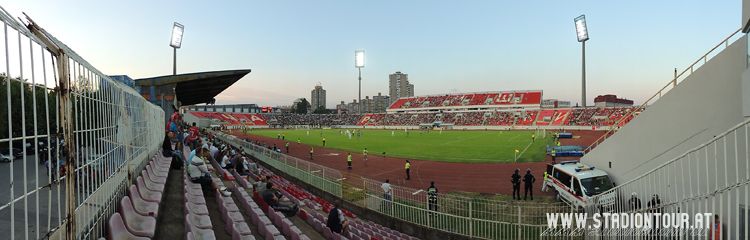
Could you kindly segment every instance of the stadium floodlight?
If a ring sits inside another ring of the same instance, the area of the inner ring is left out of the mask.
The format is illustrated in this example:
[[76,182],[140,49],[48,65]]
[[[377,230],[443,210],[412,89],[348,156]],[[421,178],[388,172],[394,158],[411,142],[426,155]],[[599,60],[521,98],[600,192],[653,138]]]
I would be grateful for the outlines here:
[[364,50],[355,50],[355,67],[358,68],[363,68],[364,66]]
[[362,114],[362,105],[363,105],[361,101],[361,79],[362,81],[361,74],[361,70],[364,66],[364,50],[359,49],[361,50],[355,50],[355,66],[358,70],[358,79],[359,83],[358,98],[358,104],[357,102],[358,109],[358,113]]
[[174,22],[172,30],[171,40],[170,41],[170,45],[173,49],[173,75],[176,75],[176,50],[181,47],[181,44],[184,30],[184,26],[178,22]]
[[586,24],[585,15],[581,15],[579,16],[574,19],[577,36],[578,42],[583,42],[588,40],[589,39],[588,32]]
[[175,21],[172,29],[172,33],[171,37],[170,46],[174,48],[180,48],[181,46],[182,39],[184,28],[185,27],[181,24],[176,22]]
[[577,41],[582,43],[582,95],[581,106],[586,108],[586,79],[585,56],[585,44],[588,39],[589,41],[589,36],[585,18],[583,14],[573,19],[574,20],[577,36]]

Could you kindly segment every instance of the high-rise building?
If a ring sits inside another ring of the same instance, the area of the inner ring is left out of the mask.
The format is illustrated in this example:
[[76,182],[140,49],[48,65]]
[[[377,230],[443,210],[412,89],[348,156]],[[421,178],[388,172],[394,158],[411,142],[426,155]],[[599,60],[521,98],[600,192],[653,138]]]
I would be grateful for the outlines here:
[[402,97],[409,97],[414,96],[414,85],[409,83],[408,78],[408,74],[403,73],[399,71],[389,75],[389,91],[390,101],[394,101]]
[[311,92],[311,109],[314,111],[320,107],[326,108],[326,89],[325,91],[319,83]]

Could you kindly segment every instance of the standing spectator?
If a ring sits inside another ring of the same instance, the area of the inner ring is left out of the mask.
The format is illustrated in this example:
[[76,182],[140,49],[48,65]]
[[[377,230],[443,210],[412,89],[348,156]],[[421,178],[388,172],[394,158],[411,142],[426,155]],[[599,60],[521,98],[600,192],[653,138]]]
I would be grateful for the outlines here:
[[390,209],[393,193],[393,191],[388,179],[387,178],[383,184],[381,184],[381,188],[382,188],[384,193],[383,194],[384,204],[380,207],[384,207],[390,210]]
[[515,169],[514,173],[511,177],[511,181],[513,190],[513,199],[516,200],[520,200],[520,181],[521,177],[519,173],[519,169]]
[[213,143],[209,143],[210,148],[209,148],[212,158],[217,159],[219,156],[219,148]]
[[530,199],[533,200],[533,184],[535,181],[535,177],[531,174],[531,170],[529,169],[527,169],[527,171],[525,175],[523,180],[525,184],[524,186],[525,188],[524,196],[524,200],[526,200],[526,195],[528,194],[530,195]]
[[437,197],[438,191],[435,185],[434,181],[431,181],[430,186],[427,190],[428,200],[428,204],[429,210],[433,211],[437,211]]
[[722,224],[720,220],[719,214],[715,214],[713,224],[711,225],[710,238],[712,240],[718,240],[725,239],[724,237]]
[[340,204],[339,201],[335,201],[332,208],[329,213],[326,226],[333,232],[340,234],[346,230],[348,226],[348,221],[341,210],[339,208]]
[[409,160],[406,160],[405,167],[406,176],[406,180],[410,180],[410,169],[411,165]]
[[287,142],[285,143],[286,153],[289,154],[290,153],[289,148],[289,144],[290,146],[289,142]]
[[197,147],[198,147],[197,143],[199,136],[199,128],[197,127],[195,122],[193,122],[191,127],[189,129],[189,134],[187,140],[191,148],[194,149]]
[[310,156],[310,160],[313,160],[313,155],[314,151],[313,147],[311,147],[309,153]]
[[634,211],[638,211],[641,207],[641,200],[637,197],[637,193],[636,192],[632,192],[631,197],[628,201],[629,206],[631,211],[636,212]]
[[351,153],[348,153],[347,158],[347,169],[350,170],[352,169],[352,157]]

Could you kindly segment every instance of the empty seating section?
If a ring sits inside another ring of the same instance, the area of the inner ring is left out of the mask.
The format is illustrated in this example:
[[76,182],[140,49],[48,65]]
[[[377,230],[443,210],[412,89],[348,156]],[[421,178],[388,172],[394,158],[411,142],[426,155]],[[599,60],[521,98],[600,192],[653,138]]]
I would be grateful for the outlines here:
[[162,194],[165,182],[155,181],[151,179],[164,180],[169,172],[171,158],[165,158],[158,154],[151,158],[146,167],[136,179],[135,183],[127,187],[127,195],[119,200],[118,211],[109,218],[108,225],[108,239],[149,239],[154,237],[157,225],[156,220],[159,214],[162,199]]
[[240,113],[218,112],[199,112],[194,112],[189,113],[198,118],[210,119],[221,122],[225,125],[229,126],[242,125],[254,125],[263,126],[267,125],[267,120],[262,114]]
[[389,106],[390,110],[403,109],[432,108],[441,107],[451,107],[504,105],[540,105],[542,98],[542,91],[512,91],[510,92],[500,92],[457,94],[438,95],[428,96],[409,97],[398,99]]

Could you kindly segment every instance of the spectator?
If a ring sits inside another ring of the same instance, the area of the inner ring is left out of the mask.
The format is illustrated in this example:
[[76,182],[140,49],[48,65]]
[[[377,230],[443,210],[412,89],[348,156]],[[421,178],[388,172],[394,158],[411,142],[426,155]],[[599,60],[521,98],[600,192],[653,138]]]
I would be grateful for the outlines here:
[[326,225],[331,231],[336,233],[341,234],[347,229],[348,225],[348,221],[341,210],[339,208],[340,203],[337,201],[333,203],[333,207],[330,211],[328,216]]
[[381,208],[385,208],[388,212],[391,208],[392,198],[393,194],[393,190],[389,182],[389,179],[386,179],[384,183],[380,185],[383,190],[383,197],[384,201],[382,205],[381,204]]
[[628,201],[628,204],[630,208],[630,210],[634,212],[640,210],[642,205],[641,204],[641,200],[637,197],[637,193],[636,192],[632,192],[631,197]]
[[255,184],[255,191],[261,193],[259,192],[263,192],[266,188],[268,181],[267,183],[267,178],[269,177],[261,175],[258,180]]
[[438,206],[437,205],[438,201],[437,197],[438,193],[438,191],[435,185],[434,181],[431,181],[430,186],[427,190],[429,210],[433,211],[437,211]]
[[188,173],[190,177],[191,182],[201,184],[204,191],[204,193],[211,191],[206,191],[211,188],[211,180],[209,171],[202,158],[197,155],[191,159],[191,163],[188,167]]
[[347,158],[347,169],[350,170],[352,169],[352,157],[351,153],[348,153]]
[[299,209],[297,205],[287,200],[283,199],[281,194],[275,189],[273,183],[268,182],[265,190],[261,194],[265,202],[274,210],[282,212],[286,216],[295,216]]

